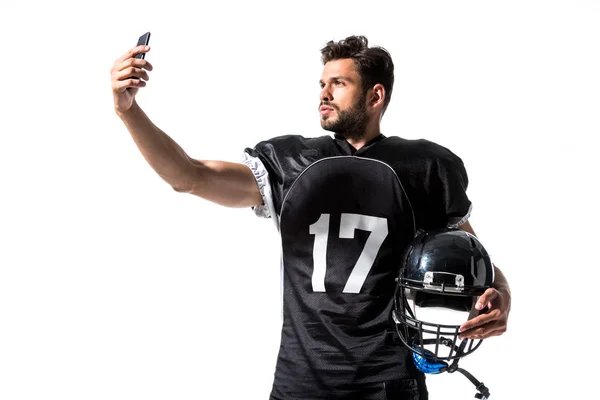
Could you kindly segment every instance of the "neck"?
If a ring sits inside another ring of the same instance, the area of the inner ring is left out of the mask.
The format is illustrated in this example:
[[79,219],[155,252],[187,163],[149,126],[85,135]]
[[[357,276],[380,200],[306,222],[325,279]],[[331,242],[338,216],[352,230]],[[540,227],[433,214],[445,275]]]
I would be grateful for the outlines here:
[[359,138],[348,138],[347,141],[350,144],[357,150],[359,149],[376,137],[380,135],[380,125],[379,120],[374,120],[367,125],[365,135]]

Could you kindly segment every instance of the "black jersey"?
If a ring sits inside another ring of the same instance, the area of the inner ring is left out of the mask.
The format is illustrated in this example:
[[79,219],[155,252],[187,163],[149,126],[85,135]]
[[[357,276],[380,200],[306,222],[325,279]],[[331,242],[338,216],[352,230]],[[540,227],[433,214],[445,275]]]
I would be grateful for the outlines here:
[[[390,316],[401,254],[417,230],[456,225],[467,220],[471,204],[466,195],[467,177],[462,161],[447,149],[427,140],[410,140],[380,135],[357,151],[342,138],[327,136],[306,139],[300,136],[283,136],[259,143],[254,149],[245,151],[268,172],[268,188],[260,187],[271,216],[278,220],[282,243],[283,285],[283,326],[272,396],[279,399],[335,399],[336,393],[387,380],[419,377],[410,360],[410,352],[397,339]],[[258,182],[260,173],[252,167]]]

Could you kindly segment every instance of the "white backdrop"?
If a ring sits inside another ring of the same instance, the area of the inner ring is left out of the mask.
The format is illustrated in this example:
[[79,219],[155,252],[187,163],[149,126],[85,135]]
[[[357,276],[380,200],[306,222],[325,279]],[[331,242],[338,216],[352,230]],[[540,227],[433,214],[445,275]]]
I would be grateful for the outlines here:
[[[472,225],[513,288],[513,307],[506,335],[488,340],[461,364],[489,386],[493,399],[590,397],[596,335],[583,331],[597,315],[598,258],[597,253],[597,137],[600,132],[600,4],[596,1],[433,1],[305,2],[229,1],[201,3],[174,0],[167,2],[2,2],[0,6],[0,174],[2,184],[0,224],[0,399],[267,399],[271,387],[280,333],[279,274],[279,238],[271,221],[257,219],[250,210],[223,208],[193,196],[176,193],[157,176],[145,162],[112,107],[109,71],[114,60],[134,45],[141,33],[152,31],[150,61],[154,66],[148,86],[140,91],[137,99],[149,116],[194,158],[238,161],[244,148],[264,139],[284,134],[322,135],[317,110],[321,69],[319,49],[329,40],[360,33],[391,51],[396,67],[396,85],[381,129],[385,135],[430,139],[450,148],[464,160],[470,177],[469,194],[473,202]],[[446,374],[427,378],[432,399],[473,399],[474,388],[463,376]]]

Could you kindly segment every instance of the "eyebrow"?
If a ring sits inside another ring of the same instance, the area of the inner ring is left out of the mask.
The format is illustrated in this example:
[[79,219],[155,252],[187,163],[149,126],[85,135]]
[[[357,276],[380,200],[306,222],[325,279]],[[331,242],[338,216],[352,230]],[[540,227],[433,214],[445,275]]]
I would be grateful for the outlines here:
[[[339,76],[334,76],[329,78],[329,81],[336,80],[344,80],[349,82],[353,82],[353,80],[351,78],[343,76],[337,75]],[[321,78],[319,81],[319,84],[324,84],[324,82]]]

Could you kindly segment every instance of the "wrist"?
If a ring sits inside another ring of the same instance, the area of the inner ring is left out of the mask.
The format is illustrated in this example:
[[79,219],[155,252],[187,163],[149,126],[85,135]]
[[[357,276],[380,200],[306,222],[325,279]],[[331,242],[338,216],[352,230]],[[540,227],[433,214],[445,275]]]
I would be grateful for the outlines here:
[[140,108],[136,101],[134,100],[133,99],[132,105],[127,109],[123,109],[115,105],[114,109],[116,114],[122,119],[124,119],[139,112]]

